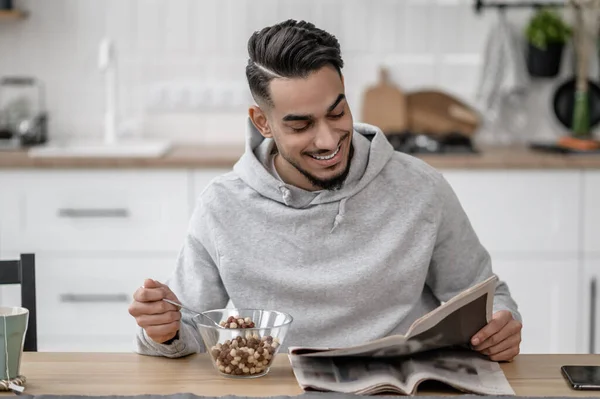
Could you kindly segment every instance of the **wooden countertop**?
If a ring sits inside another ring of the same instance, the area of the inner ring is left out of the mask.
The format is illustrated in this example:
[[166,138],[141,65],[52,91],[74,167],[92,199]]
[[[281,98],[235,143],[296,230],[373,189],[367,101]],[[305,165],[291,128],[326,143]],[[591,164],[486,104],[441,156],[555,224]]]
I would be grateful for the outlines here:
[[29,157],[25,150],[9,151],[0,151],[0,169],[99,169],[152,168],[156,169],[191,168],[231,168],[244,152],[244,146],[204,146],[193,144],[195,145],[175,145],[164,156],[156,158],[116,157]]
[[[153,168],[157,169],[190,168],[231,168],[242,154],[244,150],[243,146],[217,146],[185,145],[181,144],[173,147],[165,156],[158,158],[66,158],[61,157],[43,158],[31,158],[25,150],[13,151],[0,151],[0,169],[96,169]],[[481,149],[481,154],[431,155],[417,155],[422,159],[438,169],[600,169],[600,154],[594,155],[564,155],[535,152],[523,147],[490,147]]]
[[[27,379],[25,393],[30,395],[49,394],[74,395],[123,395],[193,393],[197,395],[214,396],[232,395],[251,396],[297,395],[303,393],[297,383],[286,355],[278,355],[268,376],[249,380],[225,379],[217,374],[207,354],[195,355],[177,359],[143,356],[131,353],[61,353],[25,352],[22,361],[21,372]],[[572,390],[561,375],[560,366],[566,364],[600,365],[600,355],[519,355],[513,362],[500,364],[516,394],[522,396],[595,396],[599,393]],[[435,387],[436,391],[424,390],[419,394],[433,394],[456,395],[460,392],[444,387]]]

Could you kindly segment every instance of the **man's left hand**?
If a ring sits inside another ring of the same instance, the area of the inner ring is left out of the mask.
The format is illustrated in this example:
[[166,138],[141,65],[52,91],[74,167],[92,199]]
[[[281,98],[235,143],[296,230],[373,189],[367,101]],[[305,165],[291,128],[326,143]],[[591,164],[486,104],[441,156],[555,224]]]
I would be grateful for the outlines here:
[[511,312],[506,310],[502,310],[493,314],[492,320],[472,337],[471,342],[473,349],[487,356],[493,361],[510,361],[519,354],[520,348],[522,323],[514,319]]

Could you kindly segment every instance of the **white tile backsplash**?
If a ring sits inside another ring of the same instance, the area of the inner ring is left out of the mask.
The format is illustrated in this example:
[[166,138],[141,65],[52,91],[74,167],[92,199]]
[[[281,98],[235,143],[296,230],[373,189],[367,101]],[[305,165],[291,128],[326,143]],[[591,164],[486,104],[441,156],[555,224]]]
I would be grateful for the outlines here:
[[[313,21],[315,17],[315,11],[318,7],[318,0],[305,0],[301,1],[295,0],[278,0],[277,4],[279,15],[276,17],[280,20],[293,19],[300,20]],[[257,26],[256,31],[262,27]]]
[[[138,22],[137,1],[133,0],[124,1],[122,0],[103,0],[106,26],[105,27],[105,32],[109,37],[118,38],[118,42],[115,43],[121,59],[127,55],[131,55],[137,47],[138,33]],[[96,12],[101,12],[94,1],[84,0],[88,3],[95,6]]]
[[378,7],[372,8],[371,13],[370,33],[371,49],[374,53],[395,53],[399,48],[400,36],[402,25],[398,23],[400,7],[398,2],[394,0],[380,0]]
[[251,32],[248,28],[246,14],[248,9],[253,6],[249,3],[244,1],[234,0],[222,0],[219,4],[220,15],[217,21],[219,25],[217,31],[225,36],[225,54],[230,57],[245,53],[246,49],[246,42]]
[[[281,1],[279,0],[260,0],[260,6],[255,6],[247,7],[246,12],[246,21],[249,33],[260,30],[264,27],[272,25],[281,21],[284,17],[280,17]],[[250,35],[250,33],[243,41],[245,45]],[[325,2],[329,0],[322,0]]]
[[340,39],[342,38],[342,30],[340,0],[318,0],[318,1],[314,9],[314,24],[322,29],[323,29]]
[[347,56],[351,56],[361,52],[368,52],[371,44],[370,38],[372,37],[371,31],[373,27],[370,10],[373,4],[362,0],[344,0],[344,7],[338,8],[335,18],[340,18],[341,26],[341,36],[339,37],[342,53]]
[[405,2],[400,2],[403,6],[398,14],[398,23],[402,24],[403,28],[400,33],[403,40],[400,52],[410,54],[432,54],[435,50],[434,36],[435,24],[434,18],[436,7],[442,7],[435,5],[432,1],[424,0],[423,1]]
[[165,5],[165,45],[165,53],[170,54],[178,54],[181,56],[187,56],[191,51],[192,47],[191,43],[193,39],[191,26],[195,22],[191,16],[191,12],[195,2],[190,0],[169,0]]
[[218,49],[224,47],[224,38],[223,34],[216,34],[216,32],[221,32],[220,25],[224,22],[224,18],[220,12],[223,9],[219,7],[220,0],[210,0],[196,1],[192,0],[193,3],[191,13],[194,21],[191,28],[191,33],[193,37],[194,46],[194,50],[191,55],[193,57],[202,54],[206,58],[214,56],[218,53]]
[[[104,79],[98,68],[98,46],[102,37],[107,36],[116,40],[118,62],[120,111],[125,120],[138,120],[142,135],[170,138],[174,140],[213,143],[243,142],[245,111],[237,109],[218,114],[201,110],[187,112],[163,110],[159,112],[149,107],[155,87],[162,82],[223,82],[246,87],[245,74],[247,40],[254,31],[288,18],[307,19],[335,35],[340,40],[346,65],[345,72],[348,97],[356,118],[359,120],[363,90],[376,81],[379,66],[387,65],[395,82],[405,91],[423,88],[442,88],[473,102],[481,67],[482,52],[490,25],[497,19],[493,11],[487,11],[481,15],[474,14],[471,0],[126,0],[16,0],[16,4],[30,11],[30,17],[22,22],[0,23],[0,75],[25,74],[36,76],[45,83],[50,117],[50,135],[54,137],[102,135]],[[538,100],[532,95],[535,110],[548,119],[547,99]],[[538,122],[536,135],[556,131]],[[517,12],[518,19],[526,21],[527,12]]]
[[451,3],[442,3],[437,6],[430,15],[433,20],[433,29],[430,29],[430,33],[435,39],[433,44],[437,53],[459,53],[465,50],[465,46],[464,40],[465,38],[464,32],[466,31],[463,9],[466,8],[468,13],[473,14],[473,11],[465,7],[461,7]]
[[[137,47],[133,50],[142,58],[146,60],[157,59],[161,59],[166,55],[165,48],[165,43],[167,35],[166,30],[167,30],[166,9],[170,1],[160,0],[137,0],[137,10],[136,39]],[[94,1],[99,4],[98,0],[83,0],[86,1]],[[103,7],[99,7],[99,12],[101,12]],[[126,0],[123,2],[130,1],[136,1],[136,0]]]
[[89,43],[99,42],[106,33],[106,20],[112,16],[103,12],[99,13],[96,4],[91,1],[69,0],[67,9],[74,11],[72,16],[75,27],[76,49],[77,53],[86,58],[90,58],[95,62],[97,58],[97,51],[89,46]]

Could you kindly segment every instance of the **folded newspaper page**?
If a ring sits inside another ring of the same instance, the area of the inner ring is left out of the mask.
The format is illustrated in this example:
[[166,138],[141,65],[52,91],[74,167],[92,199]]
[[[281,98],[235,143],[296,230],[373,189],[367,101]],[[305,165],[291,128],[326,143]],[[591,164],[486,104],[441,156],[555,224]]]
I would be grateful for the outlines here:
[[485,395],[511,395],[515,394],[498,363],[490,361],[473,351],[456,349],[441,349],[415,354],[407,357],[387,358],[333,357],[329,358],[319,357],[290,356],[291,363],[298,382],[305,391],[327,391],[368,395],[391,393],[407,395],[415,395],[420,384],[425,381],[432,380],[444,383],[460,391]]
[[289,347],[289,357],[298,382],[304,389],[372,394],[389,392],[412,394],[421,382],[427,380],[437,380],[463,391],[482,394],[515,395],[498,364],[489,360],[470,349],[470,338],[491,320],[497,276],[492,277],[464,291],[414,322],[405,335],[394,335],[360,345],[343,348],[323,348]]

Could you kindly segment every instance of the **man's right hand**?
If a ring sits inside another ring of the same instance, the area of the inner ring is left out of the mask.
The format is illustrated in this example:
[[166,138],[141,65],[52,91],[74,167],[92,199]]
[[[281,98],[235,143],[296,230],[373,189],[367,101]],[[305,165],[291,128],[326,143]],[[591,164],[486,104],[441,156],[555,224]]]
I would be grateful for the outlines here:
[[137,324],[145,330],[148,337],[158,343],[163,343],[174,337],[180,328],[181,313],[177,307],[162,300],[166,298],[179,303],[178,299],[168,286],[152,279],[146,279],[143,285],[133,295],[134,299],[129,308],[129,312],[136,320]]

